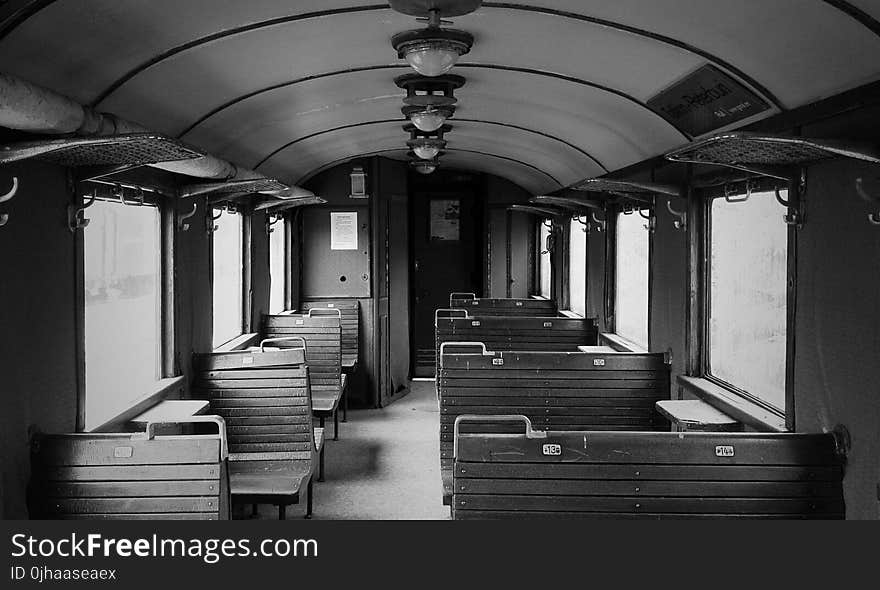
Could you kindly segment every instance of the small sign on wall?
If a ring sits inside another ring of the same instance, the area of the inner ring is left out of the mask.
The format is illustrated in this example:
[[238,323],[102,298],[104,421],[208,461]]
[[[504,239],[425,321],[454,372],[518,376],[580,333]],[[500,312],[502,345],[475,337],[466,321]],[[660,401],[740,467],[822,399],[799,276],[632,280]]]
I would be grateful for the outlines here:
[[456,241],[460,240],[460,200],[434,199],[430,201],[430,230],[431,240]]
[[358,229],[357,212],[330,212],[330,230],[331,250],[358,250]]

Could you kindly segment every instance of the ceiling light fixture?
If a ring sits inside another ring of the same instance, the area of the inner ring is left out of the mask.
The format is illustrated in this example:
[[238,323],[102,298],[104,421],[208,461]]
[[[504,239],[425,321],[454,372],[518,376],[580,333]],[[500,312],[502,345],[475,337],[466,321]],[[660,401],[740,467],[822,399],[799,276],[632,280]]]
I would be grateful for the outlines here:
[[481,0],[393,0],[389,2],[392,9],[407,15],[420,17],[419,20],[427,20],[427,28],[404,31],[392,36],[392,44],[399,57],[406,60],[419,74],[431,77],[447,73],[456,63],[460,56],[469,52],[474,42],[473,35],[465,31],[454,29],[441,28],[440,24],[449,24],[441,18],[465,15],[474,11],[481,5]]
[[432,132],[442,127],[446,120],[454,115],[457,99],[454,95],[455,91],[463,86],[466,81],[464,77],[455,75],[446,75],[435,77],[428,77],[415,74],[408,74],[394,78],[395,85],[407,91],[407,96],[403,99],[404,105],[402,112],[418,129],[424,132]]
[[439,166],[439,161],[436,159],[432,160],[412,160],[409,165],[419,173],[424,175],[428,175],[434,172]]
[[404,130],[410,133],[410,139],[407,141],[407,145],[418,158],[425,160],[432,160],[438,156],[442,149],[446,147],[447,143],[444,137],[444,133],[451,130],[451,126],[445,125],[432,132],[424,132],[420,130],[413,125],[405,125]]
[[403,113],[415,127],[424,132],[432,132],[442,127],[446,121],[455,113],[455,107],[451,105],[408,106],[401,108]]

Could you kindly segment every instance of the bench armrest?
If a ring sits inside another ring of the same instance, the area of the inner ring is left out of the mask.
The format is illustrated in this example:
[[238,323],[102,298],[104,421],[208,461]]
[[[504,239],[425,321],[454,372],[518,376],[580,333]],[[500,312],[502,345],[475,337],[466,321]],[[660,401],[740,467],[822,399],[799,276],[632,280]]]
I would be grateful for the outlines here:
[[473,300],[476,299],[476,294],[471,292],[452,292],[449,299],[450,301],[451,306],[454,299],[469,299]]
[[[333,315],[340,318],[342,317],[341,310],[337,308],[310,308],[307,315],[310,318],[316,315]],[[317,314],[313,313],[317,311]]]
[[466,414],[456,417],[454,425],[454,452],[453,457],[458,457],[459,427],[462,422],[522,422],[525,427],[525,435],[527,439],[542,439],[547,437],[547,432],[533,430],[532,424],[529,418],[523,415],[485,415]]
[[266,343],[281,342],[297,341],[302,343],[302,349],[307,351],[307,344],[306,340],[302,337],[298,336],[291,336],[289,337],[283,337],[271,338],[263,339],[260,343],[260,352],[265,352],[265,347],[264,349]]
[[212,423],[217,425],[219,438],[221,443],[221,461],[227,459],[229,453],[228,448],[225,420],[221,416],[213,415],[201,415],[172,420],[165,420],[153,422],[147,422],[144,435],[147,440],[151,440],[155,438],[155,431],[158,426],[163,425],[176,425],[198,423]]
[[448,318],[453,317],[470,318],[468,310],[464,309],[450,308],[440,308],[435,311],[435,326],[437,325],[437,321],[440,317],[441,312],[449,314],[462,314],[458,316],[454,315],[445,315],[442,317]]

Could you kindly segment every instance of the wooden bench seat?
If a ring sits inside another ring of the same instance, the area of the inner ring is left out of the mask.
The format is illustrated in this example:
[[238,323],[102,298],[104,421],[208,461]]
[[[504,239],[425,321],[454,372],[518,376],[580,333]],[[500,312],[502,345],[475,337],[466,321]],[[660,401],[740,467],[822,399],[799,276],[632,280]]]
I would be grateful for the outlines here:
[[[325,310],[325,313],[331,313],[335,310],[339,311],[341,322],[341,364],[343,372],[353,376],[357,371],[359,364],[359,326],[360,322],[359,303],[357,299],[335,299],[331,300],[322,299],[303,301],[302,308],[305,312]],[[342,422],[347,422],[347,414],[349,393],[348,388],[344,388],[341,402],[342,408]]]
[[[845,514],[842,484],[844,462],[833,434],[676,432],[533,431],[526,416],[497,416],[498,423],[517,423],[521,432],[513,434],[466,433],[455,429],[453,519],[561,518],[601,519],[841,519]],[[473,418],[485,422],[486,416],[459,416],[456,427],[462,427]]]
[[[32,473],[28,497],[30,517],[35,519],[214,520],[230,518],[230,492],[225,425],[218,416],[196,416],[173,422],[148,422],[144,432],[99,434],[90,433],[38,435],[32,440]],[[216,425],[217,432],[209,434],[157,434],[161,428],[206,424]]]
[[471,316],[468,310],[448,309],[440,309],[435,312],[435,351],[438,368],[440,347],[447,342],[477,342],[485,344],[488,349],[495,351],[577,351],[579,345],[596,345],[598,338],[597,321],[592,318],[505,316],[487,316],[479,317]]
[[[440,436],[441,474],[444,482],[443,501],[448,504],[452,495],[451,481],[455,420],[461,415],[523,414],[540,430],[669,430],[668,422],[656,411],[656,401],[670,398],[669,367],[663,353],[585,352],[490,352],[481,344],[444,343],[437,386],[440,398]],[[463,432],[510,433],[521,429],[520,425],[493,421],[479,422],[475,419],[462,426]]]
[[[193,395],[209,400],[212,412],[226,419],[229,443],[230,481],[233,499],[241,503],[269,503],[278,506],[280,519],[286,518],[286,506],[299,503],[303,493],[307,494],[307,519],[312,513],[312,477],[317,464],[322,469],[324,448],[317,445],[312,416],[310,373],[305,361],[305,350],[301,347],[282,350],[265,350],[263,342],[261,349],[196,355],[194,361],[197,371]],[[270,355],[275,361],[283,364],[269,365],[263,355]],[[216,368],[229,365],[247,368]],[[323,472],[319,471],[319,480],[323,478]],[[241,357],[235,361],[234,353]]]
[[470,314],[475,317],[495,315],[509,316],[555,317],[560,315],[555,302],[550,300],[525,298],[477,298],[474,293],[451,293],[449,308],[462,309],[467,309]]
[[296,341],[291,341],[292,336],[300,338],[306,343],[306,362],[309,368],[314,415],[319,419],[322,428],[327,418],[332,418],[334,422],[334,433],[333,440],[338,440],[339,432],[339,423],[338,410],[348,382],[343,377],[341,362],[341,325],[339,316],[332,316],[311,310],[307,315],[299,314],[265,315],[263,319],[263,332],[268,342],[281,348],[300,346]]

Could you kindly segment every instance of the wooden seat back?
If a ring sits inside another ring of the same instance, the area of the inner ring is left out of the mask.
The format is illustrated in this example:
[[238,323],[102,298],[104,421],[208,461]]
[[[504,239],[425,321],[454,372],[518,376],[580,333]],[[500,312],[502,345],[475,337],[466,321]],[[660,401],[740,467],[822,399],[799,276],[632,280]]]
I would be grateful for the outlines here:
[[332,313],[337,309],[341,319],[341,353],[343,361],[343,367],[353,366],[359,362],[359,304],[357,300],[345,299],[303,301],[301,308],[307,313],[314,309],[316,313]]
[[[698,519],[732,518],[839,519],[846,515],[842,489],[843,461],[834,434],[666,432],[533,431],[526,416],[497,416],[497,423],[519,423],[519,434],[495,434],[455,432],[453,519],[513,518]],[[472,419],[483,423],[487,416],[464,416],[457,419],[459,429]]]
[[490,315],[511,316],[554,317],[559,315],[556,303],[552,300],[524,298],[478,298],[472,293],[454,293],[450,295],[449,307],[455,309],[467,309],[470,315],[477,317]]
[[[32,442],[32,471],[29,500],[31,518],[47,519],[204,520],[229,519],[230,511],[225,422],[217,416],[196,416],[175,422],[147,423],[145,432],[100,434],[93,433],[37,435]],[[156,434],[161,426],[211,423],[217,427],[217,433],[193,435]]]
[[[341,382],[341,318],[318,314],[312,311],[307,314],[265,315],[263,321],[263,332],[266,339],[284,338],[296,336],[306,341],[306,362],[309,368],[310,381],[313,393],[340,392]],[[276,344],[281,348],[300,346],[294,342],[286,343],[282,341]]]
[[[489,352],[483,344],[444,343],[442,347],[438,384],[441,416],[440,431],[441,469],[444,475],[444,500],[449,501],[453,454],[454,424],[459,415],[485,415],[514,414],[526,416],[536,428],[543,430],[611,430],[644,431],[668,430],[668,423],[656,409],[656,401],[670,398],[669,366],[663,353],[587,352]],[[521,425],[494,421],[483,423],[471,420],[460,427],[464,433],[515,433]]]
[[440,309],[435,312],[435,333],[436,337],[435,354],[438,368],[440,346],[447,342],[481,342],[491,351],[577,351],[579,345],[596,345],[598,338],[597,321],[592,318],[542,317],[520,316],[489,316],[477,317],[470,315],[468,310],[450,310]]
[[193,396],[209,401],[212,412],[223,417],[226,421],[230,460],[312,461],[316,452],[312,421],[310,376],[302,341],[291,339],[283,344],[300,347],[281,350],[262,349],[195,355],[194,362],[197,372],[193,386]]

